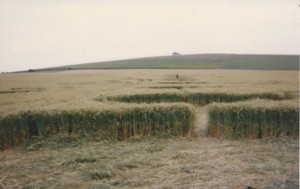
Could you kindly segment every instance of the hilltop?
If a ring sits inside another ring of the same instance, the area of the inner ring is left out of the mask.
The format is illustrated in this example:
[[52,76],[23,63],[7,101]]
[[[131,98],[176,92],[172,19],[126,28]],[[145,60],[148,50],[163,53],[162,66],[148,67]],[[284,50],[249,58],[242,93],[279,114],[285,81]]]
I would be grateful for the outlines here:
[[201,54],[185,55],[181,55],[178,53],[170,56],[151,57],[131,59],[111,61],[101,62],[88,63],[49,68],[30,70],[28,71],[46,71],[69,70],[92,69],[242,69],[265,70],[299,70],[299,55],[275,55],[241,54]]

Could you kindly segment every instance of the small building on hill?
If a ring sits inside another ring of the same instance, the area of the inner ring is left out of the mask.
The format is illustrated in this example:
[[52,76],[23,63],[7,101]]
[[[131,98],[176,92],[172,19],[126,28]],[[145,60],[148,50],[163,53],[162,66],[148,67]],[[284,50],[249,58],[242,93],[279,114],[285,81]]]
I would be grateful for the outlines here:
[[173,56],[177,56],[181,54],[177,52],[173,52],[172,56],[173,54]]

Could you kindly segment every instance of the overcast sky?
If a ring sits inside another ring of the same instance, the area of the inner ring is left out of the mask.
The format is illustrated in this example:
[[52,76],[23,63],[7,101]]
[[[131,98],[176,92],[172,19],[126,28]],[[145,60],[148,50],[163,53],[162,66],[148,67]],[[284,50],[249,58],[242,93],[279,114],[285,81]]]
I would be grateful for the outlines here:
[[249,1],[237,0],[102,0],[0,0],[0,71],[12,71],[81,63],[163,55],[171,55],[174,51],[184,54],[219,53],[274,54],[299,54],[300,34],[300,9],[298,0],[253,0]]

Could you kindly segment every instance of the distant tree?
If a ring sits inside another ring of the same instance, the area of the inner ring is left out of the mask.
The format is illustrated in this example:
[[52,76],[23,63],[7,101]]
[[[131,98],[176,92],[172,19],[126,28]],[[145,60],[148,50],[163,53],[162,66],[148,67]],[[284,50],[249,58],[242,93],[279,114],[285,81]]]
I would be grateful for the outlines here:
[[179,55],[181,54],[177,52],[173,52],[173,56]]

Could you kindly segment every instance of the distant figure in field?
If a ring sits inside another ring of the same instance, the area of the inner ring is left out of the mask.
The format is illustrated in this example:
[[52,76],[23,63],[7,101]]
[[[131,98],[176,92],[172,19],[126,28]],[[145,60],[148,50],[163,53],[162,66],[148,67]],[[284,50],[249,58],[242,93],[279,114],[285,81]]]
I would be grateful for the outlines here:
[[179,77],[178,72],[176,75],[177,80]]

